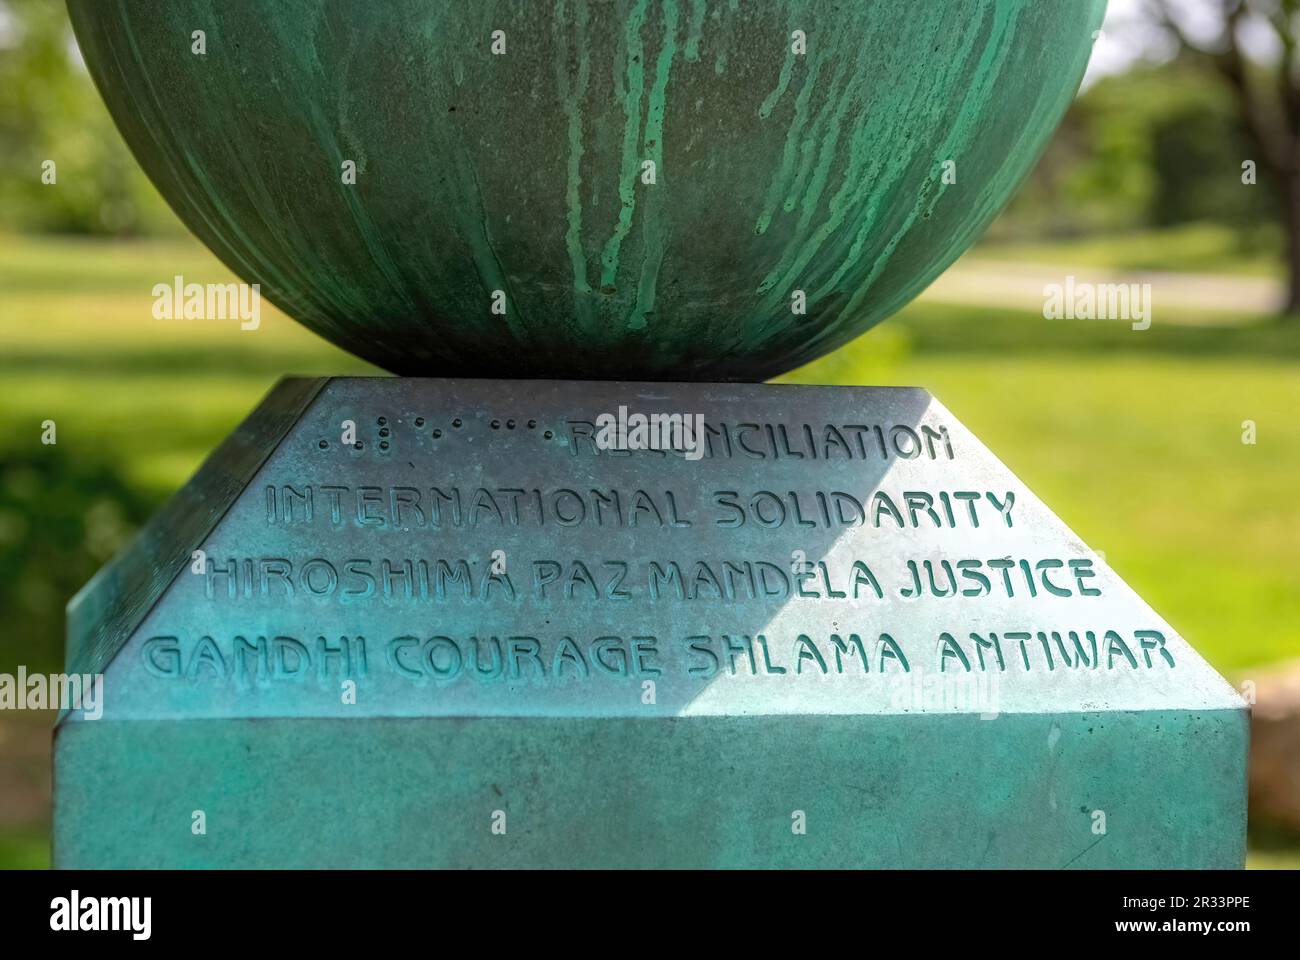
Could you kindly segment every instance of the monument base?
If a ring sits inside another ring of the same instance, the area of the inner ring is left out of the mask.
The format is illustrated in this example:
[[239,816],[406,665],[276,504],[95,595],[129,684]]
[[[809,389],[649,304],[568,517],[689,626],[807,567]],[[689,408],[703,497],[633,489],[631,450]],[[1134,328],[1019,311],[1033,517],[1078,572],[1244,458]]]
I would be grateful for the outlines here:
[[105,674],[103,718],[67,713],[55,733],[55,863],[63,867],[1235,867],[1244,861],[1247,716],[1237,693],[934,399],[921,390],[744,385],[333,379],[283,381],[160,514],[69,606],[69,672]]

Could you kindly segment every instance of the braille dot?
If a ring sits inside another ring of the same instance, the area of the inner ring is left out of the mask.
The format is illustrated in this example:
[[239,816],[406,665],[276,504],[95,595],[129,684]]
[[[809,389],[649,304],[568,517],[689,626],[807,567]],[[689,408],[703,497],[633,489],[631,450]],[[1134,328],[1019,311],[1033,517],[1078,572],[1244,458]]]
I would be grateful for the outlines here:
[[363,449],[363,443],[360,441],[358,441],[354,444],[354,448],[357,450]]
[[414,422],[416,427],[423,427],[425,423],[425,419],[422,417],[417,417]]
[[536,419],[530,419],[527,423],[528,429],[534,429],[537,425]]
[[506,423],[507,428],[513,430],[516,425],[515,421],[512,419],[508,419]]
[[319,448],[323,450],[328,449],[329,445],[328,441],[324,439],[321,439],[318,444]]
[[389,447],[389,443],[386,441],[382,441],[378,444],[381,450],[387,450]]
[[459,418],[457,418],[452,421],[453,428],[459,429],[462,425],[462,420]]
[[378,425],[382,426],[386,425],[387,421],[386,417],[380,416],[377,420]]
[[553,432],[549,430],[546,430],[543,435],[545,439],[553,439]]
[[492,429],[500,429],[500,421],[496,419],[493,419],[490,424]]

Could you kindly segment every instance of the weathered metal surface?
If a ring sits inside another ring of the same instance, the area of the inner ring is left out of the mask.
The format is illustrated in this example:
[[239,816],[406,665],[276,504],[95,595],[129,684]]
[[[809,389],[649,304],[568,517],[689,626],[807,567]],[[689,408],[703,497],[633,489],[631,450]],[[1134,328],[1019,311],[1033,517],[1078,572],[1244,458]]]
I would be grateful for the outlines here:
[[[57,734],[56,858],[61,865],[288,865],[1239,866],[1244,856],[1246,716],[1237,693],[924,390],[774,386],[344,379],[328,381],[212,529],[165,569],[174,578],[107,667],[103,720],[67,716]],[[599,416],[631,413],[699,416],[707,426],[702,457],[602,447]],[[205,811],[206,835],[191,835],[193,811]],[[148,565],[148,541],[128,561]],[[359,447],[340,443],[350,421]]]
[[[1078,87],[1105,0],[887,0],[746,2],[715,0],[503,2],[252,0],[68,0],[78,42],[97,85],[141,164],[187,225],[234,270],[308,327],[364,358],[405,374],[712,380],[761,379],[829,351],[883,319],[918,294],[980,234],[1030,168]],[[344,183],[343,163],[355,163],[355,184]],[[194,31],[204,31],[204,53],[194,53]],[[797,293],[806,296],[806,314],[792,310]]]

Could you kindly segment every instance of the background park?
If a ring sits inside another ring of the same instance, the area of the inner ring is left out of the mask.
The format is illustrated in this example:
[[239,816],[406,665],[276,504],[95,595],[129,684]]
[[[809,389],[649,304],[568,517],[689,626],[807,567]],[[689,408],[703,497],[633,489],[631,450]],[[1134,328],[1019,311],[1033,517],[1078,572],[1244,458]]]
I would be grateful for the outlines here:
[[[1300,210],[1300,76],[1292,0],[1114,0],[1085,87],[1037,170],[983,241],[917,302],[853,343],[788,377],[801,382],[923,385],[933,392],[1232,682],[1265,685],[1300,654],[1300,284],[1293,282]],[[377,374],[267,306],[258,331],[241,331],[237,322],[155,320],[151,312],[153,285],[181,273],[191,283],[229,282],[235,277],[184,230],[130,157],[80,62],[62,4],[53,0],[0,0],[0,672],[60,670],[64,604],[284,374]],[[13,711],[0,716],[0,867],[48,864],[50,716]],[[1128,321],[1044,319],[1044,286],[1079,281],[1151,283],[1151,328],[1136,331]],[[1253,815],[1250,866],[1300,866],[1300,824]],[[57,186],[41,183],[42,162],[57,157]],[[40,444],[41,423],[58,423],[58,445]]]

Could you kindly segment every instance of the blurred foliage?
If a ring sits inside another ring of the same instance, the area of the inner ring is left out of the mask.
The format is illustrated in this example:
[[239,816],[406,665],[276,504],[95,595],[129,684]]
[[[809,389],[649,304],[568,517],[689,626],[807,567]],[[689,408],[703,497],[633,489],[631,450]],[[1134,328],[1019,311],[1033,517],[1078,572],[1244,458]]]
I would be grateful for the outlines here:
[[1261,163],[1256,187],[1242,184],[1242,163],[1253,156],[1230,93],[1197,65],[1179,59],[1160,66],[1140,66],[1128,72],[1104,78],[1076,99],[1039,165],[992,233],[998,239],[1122,232],[1209,220],[1238,229],[1240,242],[1248,250],[1268,238],[1252,229],[1260,224],[1278,223],[1278,192]]
[[[117,235],[147,232],[180,232],[179,224],[130,155],[81,62],[63,3],[53,0],[0,0],[0,224],[7,228]],[[57,190],[42,180],[45,161],[53,161]]]
[[[129,538],[157,504],[146,494],[128,485],[112,464],[90,457],[66,453],[62,447],[29,442],[6,444],[0,451],[0,608],[5,614],[5,631],[16,638],[44,638],[45,643],[18,643],[29,669],[50,672],[62,669],[62,605],[128,542]],[[32,422],[28,437],[39,437],[42,425]],[[17,665],[3,656],[0,669],[11,670]]]

